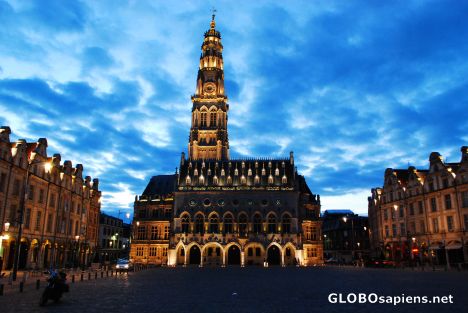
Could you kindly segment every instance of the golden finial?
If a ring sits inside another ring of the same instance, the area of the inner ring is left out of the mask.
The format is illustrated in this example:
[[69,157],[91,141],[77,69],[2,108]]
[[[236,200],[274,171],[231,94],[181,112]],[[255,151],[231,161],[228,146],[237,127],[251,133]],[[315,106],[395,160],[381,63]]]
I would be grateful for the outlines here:
[[215,16],[216,12],[217,12],[215,8],[213,6],[212,11],[212,20],[210,24],[210,28],[213,29],[215,28]]

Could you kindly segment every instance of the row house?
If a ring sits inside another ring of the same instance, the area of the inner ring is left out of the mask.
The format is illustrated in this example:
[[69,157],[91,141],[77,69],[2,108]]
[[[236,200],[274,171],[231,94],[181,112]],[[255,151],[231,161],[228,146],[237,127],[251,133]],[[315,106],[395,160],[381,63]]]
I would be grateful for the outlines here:
[[456,163],[445,162],[440,154],[436,152],[431,153],[429,159],[429,169],[417,169],[411,165],[408,169],[393,169],[389,168],[385,171],[384,184],[383,188],[372,189],[372,195],[368,199],[368,210],[371,233],[371,245],[375,255],[398,261],[451,265],[464,263],[468,261],[468,147],[461,147],[461,161]]
[[[83,178],[83,167],[80,163],[73,167],[72,162],[67,160],[62,163],[60,154],[47,155],[47,139],[41,138],[35,143],[28,143],[23,138],[11,143],[10,139],[11,129],[3,125],[0,129],[0,202],[1,240],[0,253],[3,269],[11,269],[14,263],[16,246],[19,242],[18,269],[32,269],[81,265],[85,265],[91,262],[95,256],[98,236],[101,192],[99,188],[99,181],[88,176]],[[19,225],[22,224],[22,236],[18,239]]]

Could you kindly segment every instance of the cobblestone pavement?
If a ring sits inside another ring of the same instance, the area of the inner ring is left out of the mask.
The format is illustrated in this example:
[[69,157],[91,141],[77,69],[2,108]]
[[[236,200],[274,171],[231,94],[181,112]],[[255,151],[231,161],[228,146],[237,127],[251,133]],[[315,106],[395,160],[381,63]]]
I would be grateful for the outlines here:
[[[167,312],[288,312],[423,312],[452,313],[465,312],[468,305],[468,272],[422,272],[407,270],[381,269],[367,269],[347,267],[299,268],[284,268],[276,267],[264,268],[250,267],[206,268],[189,267],[185,268],[158,268],[101,279],[75,283],[59,304],[50,303],[45,307],[38,307],[39,291],[28,289],[22,294],[16,293],[0,296],[0,309],[1,313],[18,312],[127,312]],[[332,304],[328,302],[328,295],[333,292],[338,293],[375,293],[386,296],[398,296],[402,294],[416,296],[444,296],[453,295],[454,304],[403,304],[396,306],[389,304]]]

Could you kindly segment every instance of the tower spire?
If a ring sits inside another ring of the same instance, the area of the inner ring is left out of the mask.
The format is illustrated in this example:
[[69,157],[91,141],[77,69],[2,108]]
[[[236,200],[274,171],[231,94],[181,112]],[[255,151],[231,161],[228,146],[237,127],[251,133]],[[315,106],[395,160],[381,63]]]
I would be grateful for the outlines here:
[[199,160],[203,159],[208,160],[213,159],[222,160],[229,159],[229,148],[227,126],[227,114],[229,107],[225,93],[224,86],[224,81],[223,46],[221,42],[221,33],[215,29],[215,9],[212,9],[212,19],[210,25],[210,29],[205,32],[201,49],[201,53],[195,94],[192,97],[193,106],[192,109],[192,124],[190,132],[189,145],[189,158],[195,160]]
[[215,18],[216,12],[217,12],[215,8],[213,6],[212,11],[212,19],[210,25],[210,29],[214,29],[215,27]]

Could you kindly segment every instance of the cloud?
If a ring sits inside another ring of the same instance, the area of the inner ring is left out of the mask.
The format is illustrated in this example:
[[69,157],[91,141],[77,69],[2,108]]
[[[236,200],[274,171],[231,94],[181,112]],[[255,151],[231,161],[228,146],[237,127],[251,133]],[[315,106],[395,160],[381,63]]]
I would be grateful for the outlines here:
[[[290,150],[294,151],[298,170],[305,175],[313,192],[322,194],[322,207],[365,210],[370,188],[382,185],[385,167],[427,166],[429,152],[438,150],[451,161],[459,160],[459,147],[467,144],[468,66],[465,61],[468,50],[467,4],[459,1],[446,3],[412,1],[383,3],[294,1],[277,3],[256,2],[246,3],[222,2],[217,5],[217,27],[223,35],[226,89],[229,99],[229,136],[232,156],[287,156]],[[103,208],[108,212],[121,208],[131,208],[134,194],[142,193],[151,175],[174,173],[182,151],[186,151],[191,113],[190,95],[194,92],[201,42],[211,17],[205,3],[188,1],[177,3],[143,1],[119,3],[108,1],[40,1],[0,1],[0,61],[0,123],[12,127],[13,140],[22,137],[35,142],[40,136],[49,138],[49,153],[61,153],[62,157],[84,165],[86,173],[100,178],[104,196]]]

